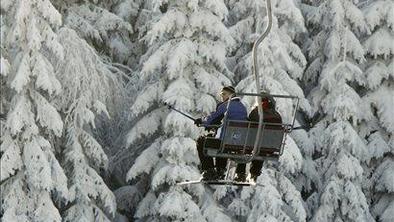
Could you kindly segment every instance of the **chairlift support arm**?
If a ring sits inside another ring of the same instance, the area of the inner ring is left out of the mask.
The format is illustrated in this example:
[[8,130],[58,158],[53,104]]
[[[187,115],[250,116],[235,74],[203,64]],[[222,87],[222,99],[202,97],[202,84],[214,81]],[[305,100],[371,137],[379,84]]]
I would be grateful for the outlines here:
[[[261,92],[260,83],[260,79],[258,70],[257,51],[259,45],[266,37],[269,33],[271,29],[272,25],[272,15],[271,4],[271,0],[266,0],[266,4],[268,19],[268,25],[265,31],[255,42],[253,46],[252,52],[253,62],[253,73],[255,78],[256,88],[257,92]],[[260,142],[261,128],[263,121],[263,111],[261,106],[258,106],[259,120],[259,125],[253,150],[251,154],[247,159],[248,162],[252,160],[255,156],[257,154],[260,152]],[[259,103],[260,99],[260,96],[256,96],[256,103]]]

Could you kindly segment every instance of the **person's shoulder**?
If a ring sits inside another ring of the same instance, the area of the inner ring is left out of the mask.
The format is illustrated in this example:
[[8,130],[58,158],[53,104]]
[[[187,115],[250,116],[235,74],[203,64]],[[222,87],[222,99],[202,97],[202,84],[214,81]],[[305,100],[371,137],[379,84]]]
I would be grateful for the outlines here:
[[231,99],[231,103],[240,104],[238,105],[243,105],[244,107],[244,105],[241,101],[240,97],[235,97]]
[[227,105],[227,101],[225,102],[221,102],[221,103],[217,105],[217,111],[219,111],[225,109],[226,109]]
[[232,100],[230,101],[241,101],[240,97],[234,97],[230,99]]
[[279,115],[280,117],[280,113],[275,109],[272,110],[272,111],[275,115]]

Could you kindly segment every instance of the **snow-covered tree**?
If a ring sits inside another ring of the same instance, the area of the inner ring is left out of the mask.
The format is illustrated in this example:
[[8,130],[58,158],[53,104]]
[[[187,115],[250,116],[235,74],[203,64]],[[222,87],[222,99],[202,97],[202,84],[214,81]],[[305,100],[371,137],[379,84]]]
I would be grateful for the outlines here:
[[254,188],[249,187],[242,190],[240,198],[230,204],[229,209],[232,212],[245,217],[248,222],[280,221],[305,221],[306,214],[300,192],[296,188],[290,180],[281,173],[269,168],[263,168],[262,172],[257,181],[258,185]]
[[63,59],[63,47],[59,44],[54,30],[62,24],[62,16],[52,5],[49,0],[31,1],[17,0],[2,1],[1,6],[1,77],[6,86],[1,89],[2,104],[6,104],[5,110],[7,114],[6,120],[1,130],[1,167],[0,171],[1,197],[1,215],[3,221],[61,221],[61,216],[58,209],[66,203],[69,199],[66,176],[58,160],[59,151],[54,138],[62,135],[63,127],[63,121],[53,104],[52,98],[61,92],[61,84],[54,74],[53,62]]
[[255,14],[263,11],[265,6],[264,1],[253,1],[243,0],[239,1],[231,0],[227,0],[226,4],[229,10],[229,15],[226,24],[229,28],[231,34],[236,41],[236,45],[227,59],[227,63],[230,70],[235,73],[234,79],[236,83],[237,83],[244,78],[251,75],[245,67],[250,61],[245,61],[245,55],[251,52],[253,45],[254,41],[258,35],[263,32],[262,20],[264,19],[264,14]]
[[133,32],[132,26],[121,18],[104,8],[89,3],[81,5],[74,5],[67,8],[68,13],[65,19],[65,24],[77,31],[80,36],[91,43],[98,51],[107,55],[113,62],[126,63],[131,57],[132,59],[131,52],[132,43],[130,40],[130,36]]
[[63,219],[66,221],[107,221],[115,215],[116,208],[115,197],[104,182],[99,173],[105,171],[108,166],[108,159],[101,146],[92,135],[91,131],[95,126],[95,116],[100,115],[109,115],[105,105],[107,101],[111,99],[114,94],[113,89],[117,84],[117,79],[113,75],[93,48],[87,44],[87,42],[79,37],[76,32],[68,28],[61,28],[58,33],[60,43],[64,48],[64,59],[58,62],[56,68],[56,73],[58,78],[63,84],[63,91],[56,99],[56,103],[64,119],[65,130],[61,146],[63,150],[63,159],[62,164],[65,169],[68,180],[70,194],[69,197],[70,202],[63,211]]
[[365,66],[366,86],[367,92],[363,99],[369,106],[373,115],[365,123],[364,127],[361,131],[368,139],[368,149],[372,159],[365,169],[371,171],[370,183],[365,183],[372,186],[366,186],[366,190],[373,191],[370,195],[371,210],[373,215],[377,221],[387,222],[393,220],[394,210],[394,139],[394,121],[392,107],[394,107],[394,19],[393,11],[394,9],[394,1],[389,1],[382,0],[370,2],[363,10],[366,18],[366,22],[371,31],[367,36],[363,44],[367,61]]
[[130,36],[131,46],[129,50],[131,55],[129,59],[127,64],[131,67],[137,72],[141,69],[140,58],[141,56],[146,53],[147,47],[144,41],[140,41],[141,37],[145,35],[151,24],[151,18],[157,14],[157,12],[152,11],[152,2],[143,0],[123,0],[114,7],[113,13],[122,18],[132,26],[134,32]]
[[[105,1],[76,1],[70,0],[62,1],[54,0],[56,7],[64,13],[64,17],[65,25],[77,32],[80,37],[88,42],[96,51],[100,56],[110,71],[120,80],[118,85],[112,91],[114,95],[107,105],[108,110],[111,114],[111,119],[104,116],[97,116],[96,121],[97,127],[93,130],[93,134],[104,150],[110,159],[110,174],[114,184],[124,181],[125,175],[131,164],[125,164],[126,169],[121,170],[116,168],[119,164],[132,162],[129,155],[122,155],[122,162],[117,156],[127,150],[121,148],[125,133],[129,129],[130,122],[128,116],[128,109],[131,103],[135,98],[139,86],[137,74],[139,57],[142,55],[143,44],[139,44],[137,37],[138,33],[133,32],[135,21],[135,17],[140,15],[140,5],[142,1],[119,0]],[[120,171],[122,172],[114,172],[114,170]]]
[[[0,41],[0,79],[1,95],[0,108],[1,120],[5,120],[5,114],[8,109],[10,100],[8,97],[12,95],[9,95],[8,90],[5,90],[7,86],[7,76],[10,71],[11,66],[7,58],[6,59],[6,54],[5,37],[8,32],[9,27],[7,27],[6,22],[6,17],[1,12],[0,20],[0,24],[1,28],[0,33],[0,39],[3,41]],[[1,122],[1,127],[5,125]],[[1,128],[1,132],[3,132],[3,128]]]
[[[130,117],[130,107],[136,99],[140,91],[143,89],[144,85],[139,75],[142,66],[140,62],[140,57],[147,52],[147,48],[146,43],[140,39],[146,35],[147,29],[151,24],[151,17],[158,13],[152,11],[152,1],[132,0],[122,0],[114,8],[114,13],[132,25],[134,33],[131,37],[132,47],[131,51],[132,55],[128,61],[127,66],[128,72],[125,73],[128,77],[126,86],[127,98],[123,98],[121,105],[122,116],[113,118],[110,125],[107,124],[105,128],[112,128],[112,144],[108,144],[114,148],[110,152],[112,155],[110,159],[110,170],[113,177],[122,185],[126,184],[125,178],[128,171],[138,155],[146,148],[149,143],[142,143],[137,145],[132,150],[125,146],[125,137],[128,132],[135,123],[135,119]],[[108,131],[104,128],[103,132],[108,134]],[[119,66],[119,64],[112,64],[115,66]],[[124,66],[118,68],[124,68]]]
[[359,133],[359,123],[370,118],[371,113],[358,94],[357,87],[365,85],[366,80],[360,67],[365,60],[363,47],[357,37],[369,31],[363,14],[351,0],[341,1],[337,0],[321,1],[317,7],[310,7],[309,20],[314,28],[312,41],[309,47],[310,66],[306,72],[307,78],[316,80],[317,86],[311,91],[310,98],[314,109],[315,115],[319,117],[319,121],[311,131],[315,145],[315,151],[318,158],[315,160],[322,178],[322,186],[308,201],[313,213],[312,221],[373,221],[366,198],[362,190],[363,166],[370,158],[365,139]]
[[[164,102],[173,105],[176,109],[194,113],[198,111],[206,114],[215,109],[216,105],[215,97],[222,86],[230,84],[232,75],[227,69],[225,63],[226,49],[235,42],[222,22],[227,11],[223,1],[195,1],[153,1],[153,10],[158,14],[152,18],[152,25],[143,39],[150,46],[147,52],[141,59],[142,68],[141,77],[146,83],[138,98],[131,108],[131,113],[138,121],[127,136],[128,145],[132,146],[141,140],[152,141],[150,146],[139,156],[127,176],[128,180],[149,175],[151,179],[149,191],[139,205],[135,217],[145,221],[159,220],[212,221],[229,221],[228,217],[224,215],[214,201],[209,201],[203,196],[204,188],[200,185],[192,186],[187,188],[176,186],[174,183],[188,179],[198,179],[200,174],[197,168],[198,160],[195,140],[200,132],[189,119],[183,117],[174,111],[170,111],[164,106]],[[212,216],[214,211],[217,217]]]

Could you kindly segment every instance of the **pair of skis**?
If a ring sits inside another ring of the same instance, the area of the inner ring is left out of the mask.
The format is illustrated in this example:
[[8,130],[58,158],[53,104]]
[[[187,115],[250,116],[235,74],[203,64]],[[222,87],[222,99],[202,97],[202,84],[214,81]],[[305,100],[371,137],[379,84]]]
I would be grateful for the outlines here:
[[215,185],[219,185],[238,186],[254,186],[257,184],[254,182],[243,182],[228,180],[205,180],[202,178],[201,178],[198,180],[186,181],[177,183],[177,185],[181,186],[185,185],[196,184],[200,184]]

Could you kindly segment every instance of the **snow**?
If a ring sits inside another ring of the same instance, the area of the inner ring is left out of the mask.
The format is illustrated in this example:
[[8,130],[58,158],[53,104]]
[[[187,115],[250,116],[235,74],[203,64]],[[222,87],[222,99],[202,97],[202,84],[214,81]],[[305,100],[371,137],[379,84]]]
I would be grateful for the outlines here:
[[391,194],[394,190],[394,184],[392,183],[393,179],[393,175],[392,172],[394,168],[394,161],[393,161],[389,159],[385,159],[379,166],[376,170],[374,174],[375,180],[379,181],[376,185],[376,191],[391,192]]
[[138,139],[142,138],[144,136],[148,137],[152,135],[158,130],[160,129],[159,127],[163,118],[164,113],[163,109],[157,109],[145,116],[140,120],[138,122],[130,131],[126,137],[127,139],[127,143],[128,145],[133,143]]
[[155,212],[154,204],[157,198],[153,192],[150,192],[146,194],[143,200],[139,203],[137,211],[135,215],[137,217],[141,218],[145,217],[149,215],[153,215]]
[[29,82],[31,74],[30,64],[31,60],[30,56],[27,54],[23,54],[25,55],[21,55],[22,57],[18,67],[17,66],[17,71],[14,79],[11,84],[11,87],[15,89],[18,92],[20,92],[27,83]]
[[31,105],[30,101],[28,101],[26,97],[22,95],[21,95],[14,99],[16,100],[13,105],[13,111],[8,114],[7,123],[7,124],[10,128],[10,132],[12,135],[16,135],[16,134],[21,132],[22,128],[26,127],[26,128],[30,130],[29,134],[30,133],[31,133],[35,134],[38,130],[37,126],[35,124],[29,125],[27,124],[34,122],[34,119],[33,114],[31,111]]
[[195,32],[202,31],[212,36],[215,36],[221,40],[225,43],[225,46],[230,47],[234,44],[234,41],[230,34],[228,30],[213,13],[207,10],[201,10],[203,11],[198,11],[191,14],[189,19],[190,25],[192,29]]
[[47,128],[47,129],[52,131],[54,135],[59,136],[61,136],[61,134],[63,130],[63,122],[60,115],[59,114],[56,109],[52,106],[50,104],[43,96],[38,93],[34,92],[31,96],[34,101],[38,106],[37,107],[37,112],[36,121],[40,123],[41,126]]
[[[148,36],[150,36],[150,41],[148,42],[153,43],[157,38],[164,37],[162,36],[168,32],[174,32],[174,36],[177,37],[182,37],[182,33],[183,33],[186,27],[188,18],[186,16],[183,12],[175,9],[170,9],[160,20],[159,22],[155,23],[152,27],[152,29],[148,32]],[[190,36],[185,36],[188,37]]]
[[147,148],[141,154],[136,160],[133,166],[132,166],[127,174],[126,179],[128,181],[134,179],[134,178],[142,173],[149,173],[153,168],[159,160],[158,153],[160,145],[160,141],[157,141],[153,143]]
[[394,218],[393,219],[394,207],[394,201],[391,201],[391,203],[389,205],[385,210],[381,216],[381,221],[384,222],[388,222],[393,220]]
[[151,184],[153,189],[156,190],[161,186],[165,184],[171,185],[175,185],[178,181],[179,182],[187,180],[197,180],[200,178],[200,174],[196,169],[186,166],[172,164],[172,165],[163,166],[155,172],[154,171],[154,175],[152,179],[152,184]]
[[[340,0],[320,1],[272,0],[273,21],[270,33],[257,50],[257,61],[262,89],[268,93],[298,96],[299,102],[295,126],[311,126],[306,130],[294,130],[286,137],[284,151],[277,162],[265,161],[256,186],[245,187],[211,186],[204,184],[178,186],[177,182],[201,179],[200,162],[196,148],[196,139],[207,132],[179,113],[168,109],[167,104],[193,117],[202,117],[214,111],[220,99],[218,94],[224,85],[233,85],[237,92],[255,92],[256,84],[252,72],[252,48],[254,40],[266,29],[268,23],[266,1],[242,0],[115,0],[111,1],[3,0],[0,13],[1,33],[0,79],[1,85],[0,114],[0,157],[1,214],[4,221],[224,221],[256,222],[263,221],[373,221],[390,222],[394,220],[394,118],[393,114],[394,100],[394,2],[390,0]],[[276,97],[276,108],[285,123],[290,123],[295,107],[294,100]],[[249,112],[255,103],[255,97],[242,97]],[[121,171],[109,166],[119,159]]]
[[175,80],[170,84],[169,84],[167,88],[161,96],[163,101],[167,104],[172,105],[177,109],[186,111],[194,110],[193,93],[193,83],[187,79],[186,79],[182,77],[179,77]]
[[49,190],[52,188],[51,173],[51,168],[49,163],[47,157],[43,151],[36,138],[33,138],[33,140],[24,146],[24,152],[22,155],[23,160],[26,167],[27,175],[27,181],[29,185],[35,188]]
[[392,43],[394,36],[391,31],[385,28],[382,28],[375,32],[374,32],[372,36],[365,41],[364,46],[368,52],[372,55],[376,57],[378,55],[383,55],[387,59],[390,55],[394,54],[394,47]]
[[287,137],[285,143],[284,152],[282,156],[281,155],[279,159],[280,167],[281,171],[287,173],[291,174],[295,174],[297,172],[301,169],[303,162],[302,164],[303,159],[299,149],[297,145],[291,137]]
[[159,100],[159,95],[161,95],[164,91],[163,85],[160,81],[156,83],[151,85],[147,87],[141,92],[139,96],[135,101],[131,108],[130,107],[131,113],[132,115],[136,116],[144,112],[149,108],[152,103],[160,101]]
[[16,1],[14,0],[4,0],[1,5],[1,8],[5,11],[7,11],[11,5]]
[[10,71],[10,65],[7,59],[6,59],[2,57],[0,59],[0,74],[4,76],[8,76],[7,75]]
[[368,139],[368,150],[370,154],[370,156],[375,158],[379,158],[383,157],[385,153],[390,152],[390,148],[382,136],[379,132],[374,132],[376,133],[371,134],[369,138]]
[[2,154],[1,159],[1,172],[0,181],[3,181],[9,177],[13,175],[22,168],[22,164],[21,153],[19,146],[14,142],[10,136],[11,135],[1,135],[4,137],[1,146],[1,150]]
[[392,108],[394,105],[394,91],[391,87],[383,85],[384,86],[379,87],[376,91],[370,94],[370,104],[373,106],[378,108],[378,116],[380,119],[380,124],[387,129],[388,132],[394,132],[394,119],[393,115],[390,115]]
[[33,17],[29,22],[27,29],[26,37],[28,41],[27,43],[29,48],[33,49],[34,50],[39,50],[41,47],[42,38],[38,29],[37,28],[36,19]]
[[389,70],[384,63],[378,61],[369,66],[368,69],[365,71],[367,76],[366,82],[369,88],[372,89],[377,89],[378,86],[380,86],[381,82],[389,77]]
[[173,49],[172,49],[166,66],[168,74],[169,79],[177,79],[184,76],[183,74],[190,61],[190,60],[196,52],[196,46],[193,42],[188,39],[182,38]]
[[39,53],[37,53],[34,58],[33,56],[34,66],[31,74],[37,78],[36,84],[37,88],[40,88],[47,91],[50,95],[55,94],[59,94],[61,91],[61,85],[59,81],[55,78],[53,74],[54,72],[52,65]]
[[156,204],[160,205],[157,207],[160,215],[164,216],[164,215],[176,221],[178,218],[186,218],[187,220],[194,221],[198,222],[203,220],[202,216],[199,211],[199,207],[192,201],[191,196],[184,192],[177,190],[173,190],[167,193],[162,193],[158,198]]

